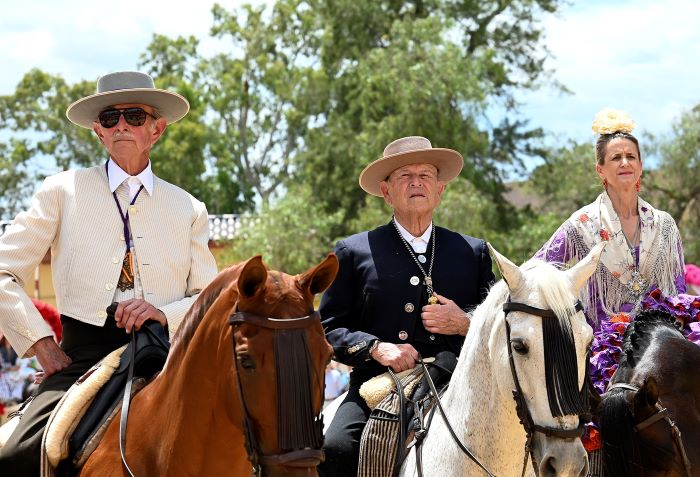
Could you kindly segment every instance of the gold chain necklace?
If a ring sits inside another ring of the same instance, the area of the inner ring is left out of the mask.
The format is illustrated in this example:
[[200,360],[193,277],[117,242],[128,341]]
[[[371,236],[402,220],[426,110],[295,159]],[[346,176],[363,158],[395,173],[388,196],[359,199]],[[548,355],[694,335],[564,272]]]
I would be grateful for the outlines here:
[[428,300],[429,304],[437,304],[438,300],[434,292],[432,280],[432,271],[435,254],[435,225],[433,224],[431,232],[431,239],[432,244],[431,249],[431,256],[428,271],[427,273],[416,256],[414,250],[402,235],[397,225],[396,218],[393,217],[392,222],[399,237],[402,241],[416,264],[420,270],[424,277],[424,282],[429,296]]

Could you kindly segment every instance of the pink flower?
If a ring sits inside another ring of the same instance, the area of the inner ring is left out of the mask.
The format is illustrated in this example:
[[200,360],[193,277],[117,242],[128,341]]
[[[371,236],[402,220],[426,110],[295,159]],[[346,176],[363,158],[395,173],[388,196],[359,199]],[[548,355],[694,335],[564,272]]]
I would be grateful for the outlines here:
[[617,279],[621,276],[620,272],[615,271],[613,272],[612,273],[613,277]]
[[579,216],[579,218],[580,222],[585,223],[589,220],[589,216],[588,218],[587,214],[584,213]]
[[610,236],[608,232],[604,229],[600,229],[599,232],[599,234],[602,240],[608,241],[610,240]]

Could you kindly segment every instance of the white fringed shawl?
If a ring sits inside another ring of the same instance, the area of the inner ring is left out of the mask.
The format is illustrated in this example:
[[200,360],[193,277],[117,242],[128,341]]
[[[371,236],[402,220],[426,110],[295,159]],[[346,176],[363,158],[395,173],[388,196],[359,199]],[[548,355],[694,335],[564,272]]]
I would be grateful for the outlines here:
[[603,240],[607,240],[597,271],[588,281],[588,286],[583,288],[581,298],[588,317],[597,318],[596,303],[599,299],[604,312],[609,316],[619,313],[622,304],[629,303],[634,305],[633,313],[637,311],[653,285],[661,289],[663,295],[678,295],[675,278],[683,273],[684,267],[680,234],[673,218],[666,212],[655,209],[644,200],[638,198],[638,208],[641,224],[639,262],[640,273],[647,287],[641,297],[636,297],[628,290],[627,285],[634,269],[635,257],[628,247],[619,219],[606,192],[602,192],[595,201],[574,213],[561,227],[537,255],[547,257],[551,248],[562,246],[554,240],[564,232],[565,238],[564,250],[553,251],[555,255],[559,252],[571,266],[587,255],[593,246]]

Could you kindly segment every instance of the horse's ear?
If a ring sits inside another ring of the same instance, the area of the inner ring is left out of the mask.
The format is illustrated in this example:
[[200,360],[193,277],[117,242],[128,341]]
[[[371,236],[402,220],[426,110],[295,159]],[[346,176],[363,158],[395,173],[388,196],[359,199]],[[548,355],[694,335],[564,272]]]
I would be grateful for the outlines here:
[[327,289],[336,277],[339,267],[338,259],[335,254],[331,253],[319,264],[302,274],[299,279],[299,284],[302,289],[308,289],[312,295],[320,293]]
[[566,272],[575,288],[576,292],[581,289],[589,278],[596,270],[602,253],[607,243],[606,241],[601,241],[592,248],[588,255],[581,260],[573,267]]
[[640,389],[635,396],[635,403],[639,405],[645,406],[654,407],[658,400],[659,396],[658,385],[656,379],[652,376],[648,376],[645,380],[643,385]]
[[502,276],[511,291],[519,288],[523,278],[522,272],[519,267],[497,251],[491,244],[487,242],[491,255],[494,259]]
[[248,260],[243,267],[238,279],[238,289],[240,296],[247,298],[251,298],[263,288],[264,288],[267,278],[267,270],[262,261],[262,257],[259,255]]

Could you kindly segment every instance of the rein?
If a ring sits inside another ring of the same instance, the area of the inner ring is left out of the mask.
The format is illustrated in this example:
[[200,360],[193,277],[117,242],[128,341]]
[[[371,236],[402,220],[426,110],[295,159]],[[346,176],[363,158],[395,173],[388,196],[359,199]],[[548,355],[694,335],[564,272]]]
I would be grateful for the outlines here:
[[[580,418],[578,427],[573,429],[564,429],[539,425],[534,422],[524,397],[515,366],[512,349],[510,343],[511,329],[507,317],[508,313],[514,311],[522,312],[544,318],[556,319],[556,314],[551,310],[542,309],[530,306],[523,303],[513,302],[509,300],[502,306],[505,313],[506,335],[506,344],[511,372],[515,387],[513,391],[513,397],[516,403],[516,413],[526,433],[523,467],[521,476],[525,475],[528,459],[532,457],[532,464],[535,474],[539,476],[539,472],[535,464],[534,451],[532,444],[535,432],[539,432],[547,436],[565,439],[581,437],[584,431],[584,422]],[[584,310],[581,302],[577,301],[574,307],[577,312]]]
[[[238,363],[238,356],[235,339],[236,327],[244,323],[263,328],[275,330],[303,330],[320,321],[320,314],[316,311],[311,314],[303,317],[286,319],[263,317],[247,312],[234,312],[228,320],[233,329],[232,338],[233,356],[236,373],[237,388],[243,413],[243,423],[246,451],[253,468],[252,476],[261,476],[263,466],[281,466],[302,468],[315,466],[324,461],[324,454],[321,448],[323,440],[321,415],[316,416],[314,422],[316,433],[312,436],[307,436],[307,441],[303,448],[277,454],[266,455],[262,453],[261,447],[255,437],[247,404],[244,396]],[[278,396],[281,387],[278,381]]]
[[[633,429],[637,434],[659,421],[665,420],[670,428],[674,444],[676,447],[682,459],[684,468],[687,476],[692,477],[691,465],[684,446],[681,432],[674,421],[669,415],[667,408],[663,407],[658,400],[655,404],[656,411],[652,415],[635,425]],[[627,383],[615,383],[610,385],[607,391],[608,392],[614,389],[621,389],[636,392],[640,391],[640,387]]]

